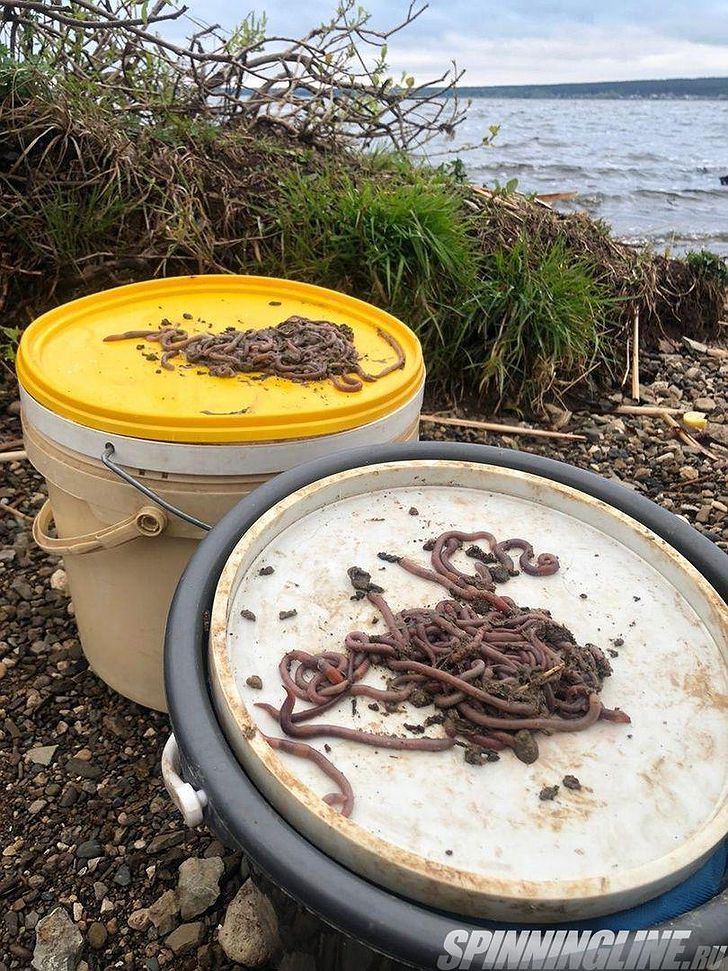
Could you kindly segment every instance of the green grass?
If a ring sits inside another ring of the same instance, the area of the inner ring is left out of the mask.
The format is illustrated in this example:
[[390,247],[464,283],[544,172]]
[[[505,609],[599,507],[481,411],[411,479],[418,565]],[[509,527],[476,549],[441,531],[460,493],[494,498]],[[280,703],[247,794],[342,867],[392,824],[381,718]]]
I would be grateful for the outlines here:
[[466,210],[458,181],[445,173],[377,160],[375,172],[354,178],[331,170],[315,176],[296,175],[283,180],[276,218],[276,237],[280,242],[274,272],[340,289],[384,307],[412,325],[423,343],[431,383],[456,391],[474,387],[502,398],[507,393],[515,403],[539,401],[561,381],[587,371],[602,353],[602,336],[612,303],[592,266],[560,244],[531,253],[524,237],[511,247],[484,254]]
[[595,363],[608,364],[608,355],[603,340],[609,319],[615,308],[615,300],[598,280],[590,263],[576,256],[559,242],[546,251],[532,254],[526,238],[522,237],[509,249],[500,248],[484,262],[482,288],[478,302],[480,347],[470,351],[480,373],[479,382],[482,389],[496,392],[500,398],[519,387],[530,401],[541,401],[546,394],[589,370]]

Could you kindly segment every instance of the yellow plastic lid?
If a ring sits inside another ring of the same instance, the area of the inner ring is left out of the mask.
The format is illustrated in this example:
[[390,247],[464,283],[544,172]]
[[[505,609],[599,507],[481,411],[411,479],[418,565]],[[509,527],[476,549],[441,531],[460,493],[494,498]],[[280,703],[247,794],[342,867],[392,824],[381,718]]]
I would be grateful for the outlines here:
[[[423,384],[424,366],[419,340],[401,321],[367,303],[321,287],[274,278],[227,275],[204,275],[161,279],[114,288],[64,304],[37,318],[24,332],[17,357],[17,374],[25,392],[56,414],[88,427],[121,435],[167,442],[204,443],[252,442],[321,436],[358,427],[390,414],[409,402]],[[142,354],[160,350],[158,344],[135,340],[104,343],[103,337],[129,330],[157,329],[163,317],[192,333],[216,333],[231,325],[239,329],[268,327],[293,315],[350,325],[364,368],[375,373],[396,360],[395,351],[376,333],[379,327],[393,336],[405,351],[405,366],[353,393],[338,391],[329,381],[301,384],[271,376],[259,381],[243,374],[228,378],[210,376],[204,368],[182,368],[184,357],[174,358],[175,371],[165,371]]]

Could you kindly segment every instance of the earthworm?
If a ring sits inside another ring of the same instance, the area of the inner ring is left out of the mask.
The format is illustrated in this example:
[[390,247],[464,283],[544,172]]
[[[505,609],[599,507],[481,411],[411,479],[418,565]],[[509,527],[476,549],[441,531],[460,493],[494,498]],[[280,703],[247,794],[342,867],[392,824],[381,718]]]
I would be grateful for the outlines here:
[[164,319],[159,329],[133,330],[106,336],[104,342],[140,339],[159,343],[162,350],[161,368],[174,372],[175,367],[171,360],[180,355],[189,363],[205,367],[212,376],[227,377],[254,372],[284,378],[298,383],[329,380],[339,392],[354,393],[362,390],[364,382],[373,382],[405,366],[405,352],[394,336],[379,327],[376,334],[395,352],[396,360],[372,375],[361,368],[361,358],[354,344],[354,332],[347,325],[295,316],[291,316],[277,325],[260,329],[238,330],[230,326],[221,332],[192,334]]
[[344,774],[328,759],[321,753],[313,747],[301,742],[266,735],[261,733],[268,745],[275,750],[281,750],[289,754],[311,760],[330,778],[340,787],[341,792],[326,795],[323,800],[330,804],[332,800],[341,801],[341,815],[349,817],[353,808],[354,794],[350,783]]
[[454,739],[448,738],[424,737],[414,738],[380,734],[367,732],[336,725],[313,725],[301,726],[290,721],[296,696],[288,689],[286,700],[279,710],[266,703],[256,703],[256,707],[263,709],[277,721],[285,733],[295,738],[306,738],[327,736],[340,738],[382,748],[406,750],[439,751],[452,747]]
[[[630,718],[623,710],[606,708],[598,696],[605,678],[612,673],[608,659],[595,644],[578,645],[571,633],[545,610],[518,607],[512,599],[495,594],[486,556],[479,546],[474,576],[463,573],[451,560],[464,544],[485,541],[502,572],[499,583],[517,574],[508,551],[520,549],[519,566],[525,575],[547,577],[559,570],[558,557],[547,552],[536,556],[530,542],[516,538],[498,542],[490,532],[448,530],[426,547],[431,551],[429,567],[404,556],[380,555],[413,575],[443,585],[452,595],[432,608],[417,606],[394,611],[379,588],[367,590],[366,597],[384,621],[375,634],[353,629],[343,639],[344,652],[328,650],[315,654],[305,650],[287,651],[279,665],[286,698],[280,708],[264,703],[256,704],[278,722],[284,734],[297,740],[328,736],[389,749],[438,751],[450,748],[461,738],[466,744],[496,751],[514,750],[517,758],[527,763],[539,758],[535,732],[557,733],[583,731],[599,720],[629,724]],[[406,704],[420,708],[431,705],[439,712],[417,730],[442,721],[446,737],[421,736],[403,737],[359,730],[342,725],[310,723],[330,708],[361,696],[386,704]],[[389,674],[385,688],[361,682],[371,666]],[[340,793],[325,797],[329,804],[345,803]],[[297,699],[310,705],[295,711]]]

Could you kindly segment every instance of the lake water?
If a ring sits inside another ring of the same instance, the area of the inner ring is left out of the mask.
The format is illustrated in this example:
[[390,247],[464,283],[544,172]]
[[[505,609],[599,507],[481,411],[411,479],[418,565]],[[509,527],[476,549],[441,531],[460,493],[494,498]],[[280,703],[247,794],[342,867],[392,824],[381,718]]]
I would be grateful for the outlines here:
[[[576,190],[580,196],[573,202],[557,204],[564,211],[584,210],[610,224],[617,235],[633,242],[651,242],[657,249],[677,252],[706,248],[728,256],[728,186],[720,186],[720,176],[728,174],[728,100],[547,100],[474,98],[468,116],[452,141],[440,140],[430,145],[430,151],[447,151],[433,162],[458,155],[465,163],[472,182],[491,186],[517,178],[519,191],[545,193]],[[480,142],[492,123],[501,127],[493,146],[459,153],[458,146]]]

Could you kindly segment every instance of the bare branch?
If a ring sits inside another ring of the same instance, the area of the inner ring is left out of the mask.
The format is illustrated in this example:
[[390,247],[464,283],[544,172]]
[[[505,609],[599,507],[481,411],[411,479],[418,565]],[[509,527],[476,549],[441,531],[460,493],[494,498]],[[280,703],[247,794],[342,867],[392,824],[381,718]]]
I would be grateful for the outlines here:
[[[66,4],[29,0],[0,0],[0,42],[5,41],[15,62],[45,65],[50,81],[85,80],[94,96],[109,107],[152,122],[170,114],[251,128],[260,123],[276,126],[306,140],[336,141],[365,147],[386,142],[398,150],[424,143],[441,132],[453,130],[463,119],[463,110],[454,93],[461,74],[455,67],[431,81],[398,83],[386,76],[385,55],[386,41],[424,14],[428,4],[412,0],[402,21],[379,30],[352,0],[343,0],[331,19],[296,38],[267,33],[252,15],[230,34],[188,15],[185,7],[177,8],[171,0],[157,0],[147,12],[138,0],[70,0]],[[183,45],[151,30],[172,21],[185,21],[194,28]]]

